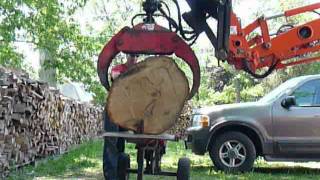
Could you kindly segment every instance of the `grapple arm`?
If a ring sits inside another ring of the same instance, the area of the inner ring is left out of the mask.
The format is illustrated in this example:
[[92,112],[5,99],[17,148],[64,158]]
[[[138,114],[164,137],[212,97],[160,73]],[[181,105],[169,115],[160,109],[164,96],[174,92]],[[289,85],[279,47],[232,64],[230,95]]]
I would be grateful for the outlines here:
[[175,33],[155,24],[151,25],[145,24],[140,24],[132,28],[125,27],[108,42],[103,49],[99,56],[98,63],[98,74],[101,82],[106,89],[109,90],[110,86],[108,78],[108,71],[111,63],[116,55],[121,52],[129,54],[135,54],[158,55],[175,55],[180,58],[188,64],[192,71],[193,75],[193,81],[192,88],[189,95],[189,100],[193,97],[198,90],[200,82],[200,69],[199,64],[197,58],[191,48]]

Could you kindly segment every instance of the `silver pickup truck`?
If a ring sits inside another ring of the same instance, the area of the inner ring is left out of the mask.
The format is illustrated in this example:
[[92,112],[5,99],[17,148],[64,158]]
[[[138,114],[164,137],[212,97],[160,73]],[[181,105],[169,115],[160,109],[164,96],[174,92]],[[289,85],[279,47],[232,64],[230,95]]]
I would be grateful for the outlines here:
[[202,155],[208,152],[216,168],[224,171],[239,172],[250,171],[257,156],[262,156],[268,161],[316,161],[320,160],[320,75],[314,75],[310,76],[304,76],[291,79],[280,85],[257,102],[221,105],[198,109],[192,116],[193,123],[192,127],[187,130],[188,137],[186,141],[186,146],[191,149],[195,154]]

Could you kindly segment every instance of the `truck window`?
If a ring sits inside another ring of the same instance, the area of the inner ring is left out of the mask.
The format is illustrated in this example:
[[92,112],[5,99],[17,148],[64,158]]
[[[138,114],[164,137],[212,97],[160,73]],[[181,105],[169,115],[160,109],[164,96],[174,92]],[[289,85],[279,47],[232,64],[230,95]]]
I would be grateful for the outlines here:
[[271,102],[275,100],[281,96],[285,91],[294,87],[300,82],[302,77],[296,77],[298,78],[293,78],[283,83],[276,88],[274,89],[262,98],[259,101],[263,103]]
[[304,84],[297,89],[296,89],[292,95],[295,96],[296,100],[297,106],[303,107],[314,106],[320,106],[320,80],[312,80]]

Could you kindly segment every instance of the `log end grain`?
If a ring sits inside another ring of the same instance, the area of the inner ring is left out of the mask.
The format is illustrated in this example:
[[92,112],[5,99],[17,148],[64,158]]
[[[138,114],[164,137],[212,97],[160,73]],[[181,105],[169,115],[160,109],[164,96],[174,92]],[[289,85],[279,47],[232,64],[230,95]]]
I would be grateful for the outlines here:
[[120,126],[135,131],[140,131],[141,126],[143,126],[143,132],[139,133],[150,134],[160,134],[171,128],[176,122],[187,98],[189,91],[189,86],[188,81],[184,73],[179,68],[172,58],[162,56],[148,58],[142,62],[133,66],[125,73],[115,80],[111,88],[107,101],[107,109],[111,120]]

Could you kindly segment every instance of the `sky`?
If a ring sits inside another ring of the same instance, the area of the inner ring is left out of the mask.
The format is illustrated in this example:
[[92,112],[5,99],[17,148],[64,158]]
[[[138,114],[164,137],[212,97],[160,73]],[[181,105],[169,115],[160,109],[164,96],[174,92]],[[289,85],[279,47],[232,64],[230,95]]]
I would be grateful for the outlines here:
[[[237,0],[238,5],[234,6],[234,12],[240,17],[243,24],[245,25],[255,20],[253,15],[258,12],[261,4],[261,0]],[[35,47],[30,44],[21,43],[17,43],[16,45],[19,51],[25,55],[27,64],[30,64],[34,71],[38,71],[39,67],[39,52],[35,48]],[[91,2],[95,0],[89,0],[88,6],[81,10],[77,13],[76,18],[79,22],[82,28],[86,28],[87,24],[98,29],[102,27],[102,24],[98,22],[92,20],[93,16],[92,11],[93,13],[93,9],[90,5],[90,1]],[[212,47],[209,41],[203,33],[197,41],[197,46],[203,49],[207,49]],[[178,0],[181,7],[182,13],[190,10],[185,0]],[[306,4],[319,2],[320,0],[305,0]],[[275,2],[270,4],[276,4],[284,0],[263,0],[266,1],[270,1]],[[265,12],[267,16],[271,16],[270,12]]]

